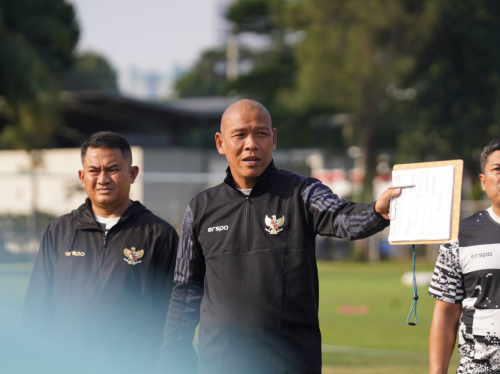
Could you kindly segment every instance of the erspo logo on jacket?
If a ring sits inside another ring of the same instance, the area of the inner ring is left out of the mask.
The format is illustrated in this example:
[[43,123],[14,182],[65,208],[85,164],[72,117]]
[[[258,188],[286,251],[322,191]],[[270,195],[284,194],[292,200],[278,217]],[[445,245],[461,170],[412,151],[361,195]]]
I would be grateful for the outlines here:
[[70,256],[82,257],[85,256],[85,252],[79,251],[66,251],[65,254],[65,256],[69,257]]

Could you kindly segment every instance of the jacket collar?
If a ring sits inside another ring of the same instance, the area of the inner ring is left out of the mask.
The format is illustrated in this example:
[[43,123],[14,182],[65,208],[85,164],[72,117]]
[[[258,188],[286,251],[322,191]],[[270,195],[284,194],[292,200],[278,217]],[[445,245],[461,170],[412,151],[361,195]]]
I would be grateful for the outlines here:
[[[264,193],[272,184],[275,176],[277,172],[277,169],[274,164],[273,159],[264,171],[258,178],[256,183],[252,189],[251,194],[252,197],[258,196]],[[226,177],[224,183],[230,187],[234,190],[239,193],[233,179],[229,165],[226,170]]]
[[[87,197],[84,204],[82,204],[78,209],[71,211],[76,220],[82,224],[82,227],[96,228],[100,228],[95,219],[94,214],[92,208],[92,204],[89,198]],[[121,217],[119,222],[123,221],[129,218],[133,218],[134,217],[141,212],[147,211],[147,208],[137,201],[133,201],[131,205],[127,209]]]

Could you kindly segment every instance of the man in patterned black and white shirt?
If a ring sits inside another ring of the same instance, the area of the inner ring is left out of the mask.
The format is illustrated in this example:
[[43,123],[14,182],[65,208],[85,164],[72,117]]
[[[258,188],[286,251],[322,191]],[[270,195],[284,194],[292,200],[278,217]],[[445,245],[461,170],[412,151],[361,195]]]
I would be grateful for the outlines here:
[[430,333],[430,374],[447,373],[449,362],[454,348],[458,327],[458,345],[461,359],[457,374],[500,374],[500,137],[488,143],[481,155],[481,163],[482,173],[480,177],[482,187],[492,203],[491,207],[461,221],[458,242],[441,246],[434,273],[429,290],[429,295],[436,298],[434,313]]

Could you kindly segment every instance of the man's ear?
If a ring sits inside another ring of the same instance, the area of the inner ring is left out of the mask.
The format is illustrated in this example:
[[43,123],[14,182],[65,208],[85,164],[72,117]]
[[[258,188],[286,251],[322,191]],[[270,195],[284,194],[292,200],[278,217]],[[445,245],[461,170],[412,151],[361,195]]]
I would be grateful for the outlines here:
[[84,187],[83,178],[84,180],[84,170],[79,170],[78,172],[78,176],[80,180],[82,183],[82,187]]
[[272,130],[273,140],[273,150],[276,150],[277,144],[277,128],[273,128]]
[[225,151],[224,147],[222,134],[219,132],[218,131],[215,135],[215,139],[216,147],[220,155],[225,155]]
[[138,175],[139,171],[139,167],[137,166],[131,166],[130,169],[130,183],[133,184]]
[[486,191],[486,187],[485,182],[486,184],[485,176],[484,174],[480,174],[479,177],[481,182],[481,186],[483,191]]

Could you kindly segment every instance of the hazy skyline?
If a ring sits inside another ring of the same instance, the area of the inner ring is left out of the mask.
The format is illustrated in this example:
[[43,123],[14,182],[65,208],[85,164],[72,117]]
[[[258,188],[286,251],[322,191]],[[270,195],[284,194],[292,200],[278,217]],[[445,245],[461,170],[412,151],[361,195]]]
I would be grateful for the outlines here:
[[224,21],[220,15],[223,6],[231,0],[189,0],[183,1],[159,0],[68,0],[75,8],[81,32],[77,51],[94,51],[105,56],[118,73],[118,81],[120,89],[123,93],[145,96],[139,85],[134,86],[131,81],[132,68],[141,74],[154,73],[162,77],[162,84],[159,88],[160,97],[166,95],[168,87],[172,82],[174,71],[191,67],[202,51],[221,44],[223,40]]

